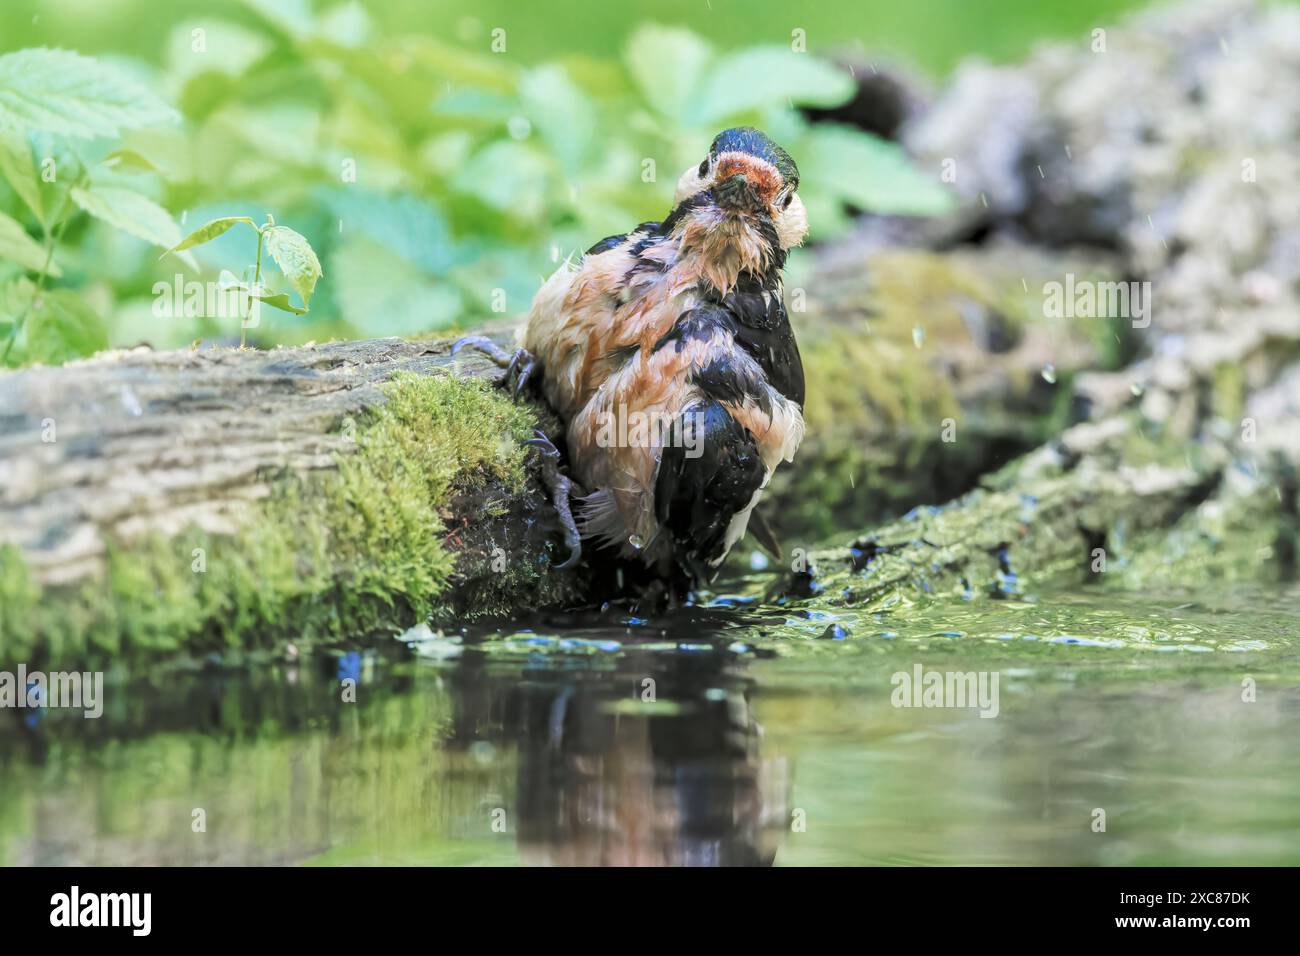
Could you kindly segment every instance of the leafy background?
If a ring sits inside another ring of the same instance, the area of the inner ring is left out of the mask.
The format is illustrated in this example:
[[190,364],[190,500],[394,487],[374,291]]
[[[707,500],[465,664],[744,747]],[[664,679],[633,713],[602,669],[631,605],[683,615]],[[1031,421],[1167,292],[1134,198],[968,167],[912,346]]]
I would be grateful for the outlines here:
[[[817,3],[797,10],[772,0],[658,3],[652,20],[610,3],[555,3],[262,0],[155,3],[142,0],[7,0],[0,12],[0,354],[7,365],[60,362],[111,345],[182,346],[195,340],[238,341],[238,320],[155,315],[155,282],[251,280],[257,237],[234,228],[210,242],[158,259],[187,233],[218,217],[274,218],[310,241],[324,271],[307,313],[271,312],[250,339],[261,346],[337,336],[410,335],[524,311],[544,274],[594,241],[666,213],[678,173],[699,160],[717,129],[739,123],[759,124],[799,160],[815,242],[848,228],[854,210],[924,215],[948,203],[935,171],[915,170],[893,145],[844,126],[806,124],[795,106],[835,106],[850,97],[854,83],[843,59],[869,62],[877,50],[937,75],[950,68],[959,50],[1013,58],[1042,34],[1081,33],[1129,3],[1051,4],[1014,0],[992,12],[961,0],[905,4]],[[305,308],[303,275],[259,272],[267,300],[297,311]],[[805,31],[808,53],[791,52],[791,30]]]

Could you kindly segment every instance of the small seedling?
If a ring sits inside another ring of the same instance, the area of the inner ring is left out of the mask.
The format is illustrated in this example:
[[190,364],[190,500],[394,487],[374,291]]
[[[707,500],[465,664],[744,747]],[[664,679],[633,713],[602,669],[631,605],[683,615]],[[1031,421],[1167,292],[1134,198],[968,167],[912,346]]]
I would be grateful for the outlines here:
[[[246,347],[246,328],[257,323],[248,319],[256,301],[293,314],[308,313],[309,301],[317,281],[323,274],[318,258],[306,238],[290,228],[276,224],[269,213],[265,224],[259,226],[249,217],[227,217],[211,220],[162,255],[180,252],[208,242],[220,236],[240,222],[254,228],[258,239],[251,283],[232,278],[227,287],[238,289],[244,293],[247,306],[241,322],[240,348]],[[262,260],[264,247],[302,298],[302,308],[292,304],[287,293],[271,294],[261,282]]]

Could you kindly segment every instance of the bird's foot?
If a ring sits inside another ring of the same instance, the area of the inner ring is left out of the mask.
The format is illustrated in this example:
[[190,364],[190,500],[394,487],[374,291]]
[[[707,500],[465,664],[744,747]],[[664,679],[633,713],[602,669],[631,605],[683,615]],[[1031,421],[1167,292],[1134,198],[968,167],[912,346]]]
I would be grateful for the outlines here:
[[513,353],[502,348],[491,339],[485,336],[468,336],[460,339],[452,346],[451,354],[455,355],[463,348],[467,346],[482,352],[499,367],[504,368],[506,372],[499,384],[511,388],[512,396],[517,402],[538,366],[537,359],[525,348],[516,348]]
[[569,550],[569,556],[564,562],[555,566],[555,570],[566,570],[575,566],[579,560],[582,552],[580,536],[571,509],[570,500],[575,494],[580,495],[584,492],[578,485],[559,470],[560,453],[548,437],[539,429],[535,429],[535,437],[525,442],[539,451],[542,463],[542,479],[551,495],[551,500],[563,530],[565,544]]

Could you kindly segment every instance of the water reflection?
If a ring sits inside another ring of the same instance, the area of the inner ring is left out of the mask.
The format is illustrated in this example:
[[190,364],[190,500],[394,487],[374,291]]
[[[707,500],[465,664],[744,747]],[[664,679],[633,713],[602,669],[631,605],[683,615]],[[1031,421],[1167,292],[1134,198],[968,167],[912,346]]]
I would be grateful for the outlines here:
[[[781,755],[763,752],[747,659],[697,628],[690,643],[623,648],[580,660],[566,654],[503,654],[468,644],[457,655],[431,663],[405,653],[350,652],[236,668],[212,666],[155,679],[127,679],[112,686],[103,720],[86,721],[53,711],[34,727],[0,712],[0,864],[63,865],[520,862],[541,865],[771,865],[788,823],[789,773]],[[339,687],[355,680],[355,703],[345,703]],[[192,825],[201,809],[204,828]]]
[[[1008,864],[1294,864],[1300,857],[1300,757],[1294,730],[1300,711],[1300,592],[1169,597],[1057,594],[1050,600],[911,607],[893,616],[850,608],[732,607],[648,622],[615,619],[523,621],[506,633],[476,633],[325,654],[205,663],[190,670],[107,674],[102,719],[51,710],[32,723],[21,711],[0,710],[0,864],[276,864]],[[1000,672],[1002,700],[996,720],[968,711],[892,707],[891,674],[920,664],[932,668]],[[1090,826],[1097,807],[1108,813],[1104,834]],[[354,681],[355,703],[345,702],[340,685]]]
[[524,863],[572,865],[771,865],[787,823],[789,784],[785,761],[760,749],[762,730],[752,714],[750,682],[728,654],[711,651],[672,655],[633,652],[619,659],[616,671],[597,674],[543,665],[529,669],[522,680],[497,681],[477,654],[465,658],[450,678],[453,718],[450,748],[472,748],[488,741],[516,747],[518,844]]

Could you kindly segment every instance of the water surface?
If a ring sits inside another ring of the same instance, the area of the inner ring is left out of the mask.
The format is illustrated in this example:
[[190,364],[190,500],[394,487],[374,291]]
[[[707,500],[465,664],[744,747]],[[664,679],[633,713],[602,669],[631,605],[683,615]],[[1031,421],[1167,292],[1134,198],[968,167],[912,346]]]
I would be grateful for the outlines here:
[[[796,602],[780,607],[727,596],[648,621],[621,612],[552,616],[451,634],[416,633],[346,651],[130,669],[109,673],[104,717],[88,721],[69,712],[0,712],[0,862],[7,864],[1300,864],[1300,589],[1234,588],[1223,593],[1127,594],[1075,588],[1023,600],[909,603],[877,615]],[[976,708],[895,707],[893,674],[928,670],[998,674],[998,716],[982,718]],[[346,681],[355,681],[355,702],[344,701]]]

